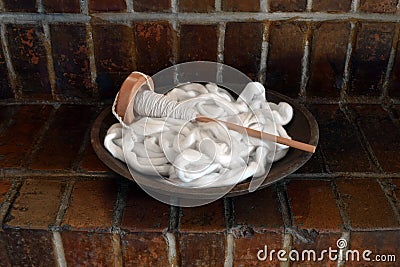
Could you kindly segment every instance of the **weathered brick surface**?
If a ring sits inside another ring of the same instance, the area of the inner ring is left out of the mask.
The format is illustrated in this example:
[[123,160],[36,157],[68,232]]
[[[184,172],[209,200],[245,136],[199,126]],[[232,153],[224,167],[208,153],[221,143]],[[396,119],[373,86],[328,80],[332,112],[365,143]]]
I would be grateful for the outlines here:
[[111,171],[98,157],[95,152],[93,148],[91,143],[88,143],[85,148],[83,155],[83,157],[78,167],[82,170],[92,172],[106,172]]
[[36,5],[36,0],[27,0],[23,1],[13,0],[4,0],[3,3],[4,3],[4,7],[6,11],[15,12],[34,12],[37,10]]
[[126,2],[122,0],[90,0],[89,3],[89,9],[94,12],[122,12],[126,11]]
[[351,0],[331,1],[317,0],[313,0],[312,11],[334,12],[346,12],[350,11],[351,7]]
[[297,12],[301,11],[305,11],[307,2],[306,0],[272,0],[268,2],[270,6],[270,11],[275,12],[291,12],[295,11]]
[[64,0],[60,1],[42,0],[43,4],[44,10],[49,13],[79,13],[80,11],[80,1],[78,0]]
[[392,13],[396,12],[397,8],[397,1],[395,0],[383,0],[379,1],[367,0],[360,0],[360,8],[359,6],[360,11],[364,12],[377,13]]
[[205,0],[201,1],[191,0],[180,0],[179,3],[179,11],[182,12],[211,12],[215,11],[215,1],[213,0]]
[[6,180],[0,180],[0,205],[1,205],[3,201],[11,186],[11,182]]
[[0,45],[0,73],[2,73],[0,81],[0,99],[3,99],[12,98],[14,95],[12,91],[10,82],[7,76],[7,72],[8,72],[5,58],[2,47]]
[[133,4],[134,8],[135,11],[144,12],[163,12],[170,11],[170,0],[150,0],[146,1],[138,0],[133,0]]
[[320,149],[318,146],[317,149],[315,153],[312,156],[301,168],[296,171],[296,173],[321,173],[325,171],[324,164],[321,155]]
[[260,10],[260,1],[254,0],[245,1],[235,0],[223,0],[222,3],[222,8],[224,11],[237,12],[259,12]]
[[396,60],[395,60],[392,72],[392,76],[390,77],[388,91],[389,96],[394,98],[399,99],[400,97],[400,60],[398,60],[400,58],[400,45],[398,45],[397,49]]

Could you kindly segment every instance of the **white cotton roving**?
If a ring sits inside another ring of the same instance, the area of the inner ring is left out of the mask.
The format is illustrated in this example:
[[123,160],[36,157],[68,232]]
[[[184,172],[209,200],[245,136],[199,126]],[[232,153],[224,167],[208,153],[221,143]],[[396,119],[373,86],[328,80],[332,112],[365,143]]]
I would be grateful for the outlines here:
[[288,150],[287,146],[243,135],[227,128],[224,124],[214,122],[202,123],[193,121],[196,115],[200,115],[230,122],[283,137],[290,138],[283,126],[289,123],[293,116],[293,109],[289,104],[282,102],[277,104],[266,101],[264,85],[257,82],[250,82],[236,100],[225,90],[212,83],[204,85],[197,83],[190,83],[181,85],[175,88],[167,94],[167,98],[160,96],[148,97],[152,92],[144,91],[137,95],[134,106],[142,111],[137,113],[150,115],[140,118],[127,127],[130,134],[124,137],[124,150],[122,146],[122,125],[118,123],[111,126],[108,131],[103,144],[113,156],[127,163],[130,167],[143,174],[164,176],[171,182],[183,187],[214,187],[232,185],[252,176],[259,177],[266,175],[269,164],[280,159],[285,156]]

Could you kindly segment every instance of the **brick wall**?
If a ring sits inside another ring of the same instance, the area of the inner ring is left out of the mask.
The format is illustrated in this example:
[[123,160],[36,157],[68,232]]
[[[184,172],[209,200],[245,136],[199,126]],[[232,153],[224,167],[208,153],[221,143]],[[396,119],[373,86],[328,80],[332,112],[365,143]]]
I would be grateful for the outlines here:
[[343,102],[374,103],[391,100],[398,102],[400,94],[400,62],[398,45],[400,16],[398,1],[346,0],[327,1],[317,0],[251,0],[246,1],[230,0],[203,1],[183,0],[142,1],[138,0],[82,0],[55,1],[45,0],[14,1],[0,0],[1,45],[0,50],[0,99],[4,102],[97,102],[111,99],[129,72],[136,70],[151,74],[176,63],[194,60],[207,60],[223,62],[239,69],[254,79],[265,83],[268,88],[311,102]]

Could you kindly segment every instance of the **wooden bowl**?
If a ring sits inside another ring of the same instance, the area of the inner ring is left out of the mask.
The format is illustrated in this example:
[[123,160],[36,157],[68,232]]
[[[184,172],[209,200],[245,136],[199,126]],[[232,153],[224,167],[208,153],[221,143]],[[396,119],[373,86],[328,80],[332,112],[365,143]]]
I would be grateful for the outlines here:
[[[288,103],[294,108],[294,116],[292,120],[285,128],[289,134],[293,139],[313,145],[317,145],[319,137],[319,132],[317,122],[309,111],[304,107],[288,97],[273,91],[268,91],[268,101],[278,103],[283,101]],[[95,152],[102,162],[103,162],[111,169],[120,175],[130,180],[135,181],[125,163],[113,157],[106,149],[103,144],[104,138],[109,127],[117,121],[111,113],[111,107],[108,107],[99,114],[92,127],[91,132],[91,142]],[[312,154],[295,149],[290,148],[286,156],[282,159],[272,164],[272,166],[267,176],[263,182],[257,189],[260,189],[270,185],[284,178],[298,169],[303,165],[311,158]],[[226,196],[230,197],[249,193],[249,187],[250,181],[248,179],[233,187]],[[201,190],[197,193],[206,195],[212,194],[212,188]],[[160,186],[154,183],[155,188]],[[134,175],[142,175],[138,173]],[[165,190],[169,190],[167,187]]]

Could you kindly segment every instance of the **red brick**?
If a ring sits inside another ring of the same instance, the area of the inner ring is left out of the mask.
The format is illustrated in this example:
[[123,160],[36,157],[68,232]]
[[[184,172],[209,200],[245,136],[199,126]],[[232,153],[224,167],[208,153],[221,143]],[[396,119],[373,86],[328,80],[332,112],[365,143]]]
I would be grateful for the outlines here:
[[46,0],[42,0],[43,2],[43,6],[45,11],[49,13],[79,13],[80,11],[80,5],[79,0],[64,0],[58,1]]
[[69,207],[64,218],[63,225],[66,225],[75,229],[94,229],[92,228],[106,229],[112,226],[113,210],[117,195],[117,187],[114,181],[98,180],[96,181],[76,181],[74,187],[72,194]]
[[112,11],[113,12],[121,12],[126,11],[126,2],[123,0],[90,0],[89,3],[89,9],[94,12],[108,12]]
[[145,192],[138,186],[134,186],[130,191],[126,202],[126,206],[124,210],[121,228],[126,229],[132,232],[161,232],[168,227],[169,221],[170,206],[158,201],[150,196]]
[[224,62],[229,65],[241,71],[247,75],[252,79],[256,79],[259,69],[261,58],[261,45],[263,37],[263,23],[250,23],[227,23],[226,28],[225,46],[224,55]]
[[350,27],[348,23],[337,23],[327,22],[317,26],[314,32],[311,60],[311,68],[310,85],[307,91],[309,95],[327,98],[330,97],[338,99],[339,97],[342,86],[343,73]]
[[0,167],[9,168],[21,167],[31,151],[35,141],[38,137],[36,133],[43,127],[48,118],[51,111],[51,106],[44,106],[36,105],[34,106],[22,106],[14,115],[11,119],[12,123],[4,132],[0,134]]
[[[339,231],[342,224],[338,208],[335,201],[330,182],[314,180],[291,180],[287,187],[288,195],[290,200],[294,225],[301,228],[316,229],[319,231]],[[324,213],[324,217],[320,215]]]
[[395,0],[383,0],[379,1],[369,0],[360,0],[360,3],[359,10],[363,12],[380,13],[395,13],[397,9],[397,1]]
[[237,12],[259,12],[260,10],[260,1],[256,0],[245,1],[235,0],[223,0],[222,3],[222,8],[224,11]]
[[87,98],[92,95],[92,90],[91,77],[89,65],[88,48],[86,42],[86,27],[82,24],[78,24],[70,25],[60,24],[51,26],[51,34],[53,43],[57,44],[52,46],[55,73],[56,75],[56,93],[66,97],[74,97]]
[[260,230],[267,229],[275,229],[283,227],[283,223],[282,216],[279,210],[279,202],[277,198],[277,194],[274,187],[269,187],[253,193],[237,197],[234,198],[234,207],[236,224],[241,225],[246,225]]
[[[279,266],[279,262],[277,257],[273,257],[272,262],[268,256],[266,261],[262,261],[258,260],[257,256],[258,250],[264,250],[267,245],[267,252],[273,250],[278,251],[283,248],[283,235],[278,233],[270,232],[265,232],[263,233],[255,233],[254,236],[235,239],[234,252],[234,266]],[[261,257],[265,255],[262,253]],[[276,256],[276,254],[273,255]]]
[[342,199],[345,203],[347,212],[353,229],[363,229],[370,230],[378,228],[391,228],[399,226],[392,209],[385,195],[376,180],[364,179],[338,179],[336,182],[340,194]]
[[325,160],[331,172],[357,172],[374,171],[373,166],[369,159],[368,155],[362,145],[353,126],[349,122],[346,117],[337,105],[318,105],[311,108],[316,117],[319,125],[320,135],[319,145],[325,157]]
[[2,47],[0,45],[0,73],[2,73],[0,81],[0,99],[3,99],[12,98],[14,95],[12,91],[10,83],[8,77],[7,72],[8,72],[6,63]]
[[40,179],[32,180],[30,179],[25,181],[20,190],[19,195],[12,207],[10,212],[9,219],[6,223],[9,227],[17,228],[18,227],[32,229],[41,229],[45,230],[55,222],[61,201],[61,198],[64,185],[60,180],[44,180]]
[[180,38],[179,62],[194,61],[216,61],[217,57],[217,47],[218,43],[217,30],[217,25],[181,25]]
[[36,0],[26,0],[22,1],[16,0],[3,0],[5,10],[7,11],[14,12],[33,12],[33,13],[37,11],[36,2]]
[[267,89],[275,90],[292,97],[298,97],[301,77],[301,65],[304,47],[304,41],[305,23],[287,23],[277,22],[272,24],[271,23],[269,46],[267,81]]
[[141,23],[139,22],[135,24],[135,43],[137,51],[137,69],[147,74],[152,75],[165,68],[170,66],[173,58],[172,49],[172,39],[170,26],[168,22],[151,22]]
[[355,105],[353,107],[358,114],[357,119],[373,151],[375,156],[378,160],[380,165],[384,171],[397,173],[400,169],[400,156],[398,152],[400,151],[399,128],[394,125],[388,114],[382,109],[380,105]]
[[105,233],[72,232],[65,231],[61,233],[63,245],[66,261],[69,266],[114,266],[114,260],[111,237],[111,234]]
[[201,1],[191,0],[180,0],[179,3],[179,11],[182,12],[211,12],[215,11],[215,1],[213,0],[205,0]]
[[[400,239],[400,231],[389,231],[367,232],[355,232],[351,233],[351,239],[350,245],[352,250],[358,250],[360,253],[360,262],[350,260],[349,263],[346,263],[346,266],[360,266],[364,267],[387,266],[394,266],[398,265],[393,262],[382,262],[378,263],[374,261],[376,255],[396,255],[396,262],[398,262],[398,258],[400,254],[400,250],[398,245],[396,245]],[[362,254],[364,250],[369,250],[373,253],[369,256],[371,260],[370,262],[364,261],[362,258]],[[351,260],[351,254],[350,257]]]
[[83,154],[83,157],[80,163],[79,168],[82,170],[92,172],[109,172],[110,170],[98,157],[92,147],[91,143],[88,143]]
[[206,232],[222,232],[226,229],[225,225],[224,216],[224,204],[222,200],[219,200],[203,206],[192,208],[182,208],[182,215],[180,219],[180,232],[195,232],[199,233]]
[[[133,41],[133,31],[131,27],[123,25],[108,24],[110,25],[93,25],[93,33],[95,53],[95,57],[97,72],[97,81],[99,88],[99,93],[102,98],[113,98],[118,91],[124,79],[135,69]],[[118,47],[118,53],[114,52],[116,47]]]
[[359,30],[351,67],[351,82],[348,94],[355,96],[379,96],[381,93],[381,89],[385,74],[392,43],[392,39],[394,32],[394,24],[390,23],[363,23]]
[[93,108],[86,106],[82,106],[62,105],[57,111],[55,116],[56,118],[50,126],[48,131],[46,133],[43,141],[29,166],[30,169],[64,170],[71,169],[72,165],[76,160],[80,148],[85,136],[85,133],[91,120]]
[[168,250],[166,241],[161,234],[149,233],[136,233],[132,234],[128,234],[123,236],[122,243],[124,260],[125,266],[169,266],[168,257]]
[[11,182],[6,180],[0,180],[0,205],[1,205],[3,201],[11,186]]
[[351,7],[351,0],[331,1],[317,0],[313,0],[312,5],[312,11],[333,12],[346,12],[350,11]]
[[7,27],[9,46],[11,58],[16,73],[19,77],[22,88],[22,96],[27,98],[31,97],[38,98],[51,98],[51,92],[48,72],[47,67],[47,60],[44,46],[40,36],[44,35],[42,28],[37,25],[16,25],[14,24]]
[[171,5],[170,0],[149,0],[145,1],[141,0],[133,0],[133,2],[134,10],[140,12],[146,12],[148,11],[153,12],[157,12],[170,11],[170,7]]
[[286,11],[290,12],[295,11],[305,11],[307,1],[305,0],[271,0],[270,2],[269,0],[270,10],[270,11],[274,12],[278,11]]
[[208,233],[206,234],[185,234],[181,236],[180,244],[180,248],[181,262],[182,266],[224,266],[225,250],[225,235],[221,233],[219,234],[214,234]]

